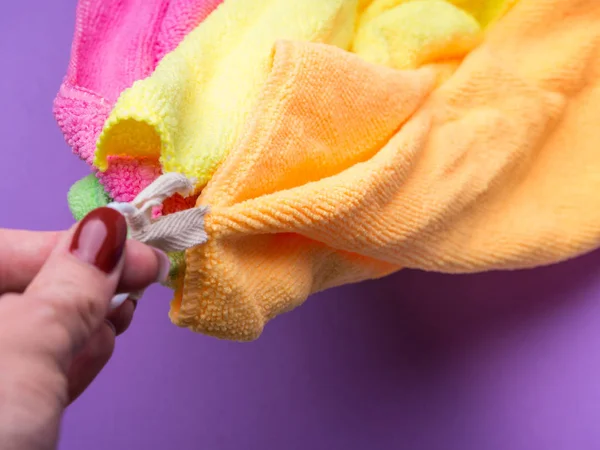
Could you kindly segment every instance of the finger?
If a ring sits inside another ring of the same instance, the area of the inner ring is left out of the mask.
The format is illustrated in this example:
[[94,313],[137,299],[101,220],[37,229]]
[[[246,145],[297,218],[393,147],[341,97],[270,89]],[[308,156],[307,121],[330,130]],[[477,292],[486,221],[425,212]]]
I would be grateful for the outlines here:
[[2,251],[0,258],[0,293],[11,292],[22,292],[38,272],[56,245],[62,233],[58,232],[38,232],[14,230],[0,230],[0,247]]
[[47,322],[43,330],[38,331],[50,342],[50,356],[67,366],[76,352],[80,350],[104,322],[110,300],[114,294],[123,269],[125,247],[127,235],[127,227],[124,217],[115,210],[108,208],[99,208],[88,214],[75,228],[61,238],[36,277],[30,283],[24,294],[28,307],[44,312],[47,316]]
[[167,280],[170,269],[170,261],[167,255],[162,251],[133,240],[128,240],[126,247],[124,271],[118,285],[118,292],[131,292],[143,290],[153,283],[163,283]]
[[[68,232],[37,232],[14,230],[0,230],[0,247],[3,251],[0,255],[0,293],[20,293],[24,291],[43,266],[57,244]],[[129,292],[142,289],[155,282],[162,282],[166,281],[170,267],[168,257],[162,252],[135,241],[129,240],[126,246],[125,257],[126,263],[117,290],[121,292]]]
[[107,317],[107,320],[114,326],[115,330],[117,336],[125,332],[131,324],[136,306],[136,302],[131,299],[127,299],[122,305],[113,311],[111,311]]
[[131,323],[136,306],[136,302],[128,298],[120,307],[109,314],[105,322],[106,327],[102,327],[97,331],[84,349],[75,358],[72,363],[68,373],[69,389],[69,402],[73,402],[93,381],[109,360],[113,353],[115,341],[115,337],[125,332]]
[[83,391],[89,386],[108,362],[114,350],[115,342],[115,331],[110,323],[107,322],[98,329],[81,352],[73,360],[67,374],[69,403],[71,403],[80,396]]

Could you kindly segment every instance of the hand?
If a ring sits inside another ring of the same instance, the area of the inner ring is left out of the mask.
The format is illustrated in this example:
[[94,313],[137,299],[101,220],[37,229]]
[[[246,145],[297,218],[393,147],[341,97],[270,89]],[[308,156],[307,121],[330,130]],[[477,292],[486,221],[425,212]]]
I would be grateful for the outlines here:
[[116,336],[129,326],[135,307],[134,301],[128,300],[115,311],[109,312],[109,302],[116,292],[137,291],[166,278],[169,268],[168,259],[165,254],[135,241],[126,241],[127,227],[124,218],[112,208],[100,208],[92,212],[70,231],[53,233],[0,230],[0,441],[2,449],[36,450],[56,448],[61,417],[65,407],[84,391],[108,361],[113,351]]

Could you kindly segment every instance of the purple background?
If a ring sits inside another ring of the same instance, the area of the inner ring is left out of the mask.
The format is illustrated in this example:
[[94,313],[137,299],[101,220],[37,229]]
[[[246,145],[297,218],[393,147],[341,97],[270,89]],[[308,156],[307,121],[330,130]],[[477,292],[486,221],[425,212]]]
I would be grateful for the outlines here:
[[[381,281],[343,288],[316,296],[299,309],[272,322],[258,342],[247,344],[223,342],[171,326],[167,316],[169,292],[161,288],[152,289],[139,307],[131,330],[119,339],[113,361],[83,397],[67,412],[61,449],[211,449],[437,449],[484,450],[507,449],[600,449],[600,356],[600,281],[598,277],[599,253],[566,264],[535,271],[464,276],[447,276],[406,271]],[[66,70],[74,21],[75,0],[4,0],[0,17],[0,62],[1,136],[0,191],[3,195],[0,226],[36,229],[62,229],[72,224],[65,197],[70,184],[89,172],[64,142],[51,114],[52,100]]]

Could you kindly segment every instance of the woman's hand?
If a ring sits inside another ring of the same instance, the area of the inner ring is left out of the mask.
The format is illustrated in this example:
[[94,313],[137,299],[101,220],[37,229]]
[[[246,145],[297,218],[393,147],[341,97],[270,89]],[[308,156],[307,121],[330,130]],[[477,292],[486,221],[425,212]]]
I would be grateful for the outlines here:
[[55,448],[62,414],[66,406],[82,393],[108,361],[113,351],[116,336],[129,326],[135,307],[134,301],[128,299],[116,310],[109,313],[109,302],[116,292],[134,292],[166,278],[170,264],[165,254],[135,241],[126,241],[127,227],[122,215],[110,208],[100,208],[92,212],[69,232],[51,233],[0,230],[0,441],[2,449],[34,450]]

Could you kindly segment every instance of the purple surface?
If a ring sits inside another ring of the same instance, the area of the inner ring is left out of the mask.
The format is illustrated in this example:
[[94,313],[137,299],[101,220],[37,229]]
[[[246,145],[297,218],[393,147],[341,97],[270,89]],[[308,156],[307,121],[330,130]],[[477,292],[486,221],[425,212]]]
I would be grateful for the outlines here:
[[[131,330],[118,340],[116,352],[108,368],[67,414],[60,449],[179,449],[353,449],[568,450],[600,449],[600,326],[600,254],[596,253],[566,264],[535,271],[474,276],[447,276],[408,272],[380,281],[339,289],[315,297],[299,309],[270,323],[260,341],[249,344],[222,342],[173,327],[167,319],[169,292],[161,288],[152,289],[139,307]],[[2,157],[0,168],[0,190],[4,197],[0,226],[58,230],[72,224],[65,197],[69,185],[89,171],[67,148],[51,115],[51,103],[67,67],[76,0],[22,0],[2,3],[0,18],[0,78]]]

